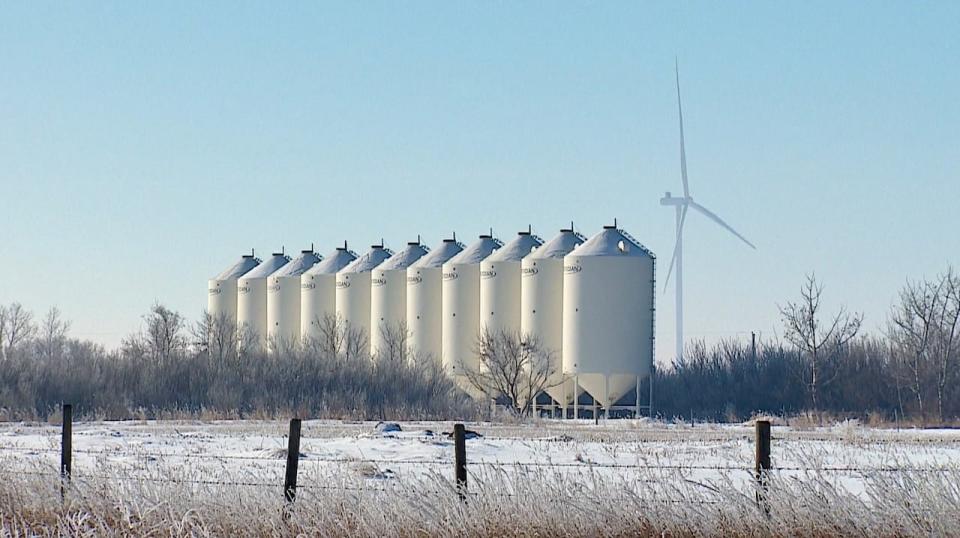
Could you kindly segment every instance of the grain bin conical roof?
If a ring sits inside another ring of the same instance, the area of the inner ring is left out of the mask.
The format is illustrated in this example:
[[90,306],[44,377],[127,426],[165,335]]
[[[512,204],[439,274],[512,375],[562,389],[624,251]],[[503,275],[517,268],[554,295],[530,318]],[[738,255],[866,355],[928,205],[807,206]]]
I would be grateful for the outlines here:
[[547,242],[530,254],[529,258],[534,259],[553,259],[562,258],[579,246],[587,241],[583,235],[570,229],[562,229],[559,234]]
[[311,250],[303,250],[300,255],[269,276],[280,277],[290,277],[299,276],[311,268],[323,259]]
[[242,276],[243,279],[261,278],[265,278],[269,276],[286,265],[290,261],[289,257],[282,253],[274,253],[272,256]]
[[393,251],[384,247],[383,245],[373,245],[370,250],[343,268],[340,273],[357,273],[368,272],[382,263],[393,255]]
[[489,256],[484,261],[489,262],[520,261],[543,244],[543,240],[537,236],[527,231],[518,233],[515,238],[504,245]]
[[260,264],[261,260],[257,258],[252,254],[242,255],[240,260],[224,270],[211,280],[225,280],[239,278],[247,273]]
[[490,235],[480,235],[478,240],[462,251],[448,260],[447,263],[458,264],[469,264],[478,263],[486,258],[499,248],[503,246],[502,242],[494,238]]
[[438,268],[455,256],[464,250],[465,246],[454,239],[444,239],[441,245],[432,250],[426,255],[417,260],[411,267],[426,268]]
[[344,246],[345,247],[339,247],[333,252],[327,256],[303,274],[307,275],[328,274],[335,274],[358,258],[356,253]]
[[654,257],[652,253],[635,239],[623,230],[612,226],[605,226],[604,229],[573,250],[570,254],[577,256],[625,256]]
[[376,267],[376,269],[385,271],[392,270],[406,269],[417,262],[425,255],[429,253],[429,249],[418,241],[408,243],[406,247],[402,250],[389,257],[386,261]]

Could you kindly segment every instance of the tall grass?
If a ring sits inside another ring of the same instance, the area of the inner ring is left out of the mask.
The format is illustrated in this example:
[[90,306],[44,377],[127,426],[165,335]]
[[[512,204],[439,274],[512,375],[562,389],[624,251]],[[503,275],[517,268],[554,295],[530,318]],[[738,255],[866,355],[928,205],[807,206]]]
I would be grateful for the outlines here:
[[[97,477],[74,480],[61,503],[57,477],[15,472],[10,462],[0,461],[0,533],[11,536],[58,535],[95,536],[129,535],[144,536],[224,535],[239,536],[638,536],[838,536],[943,536],[960,534],[960,468],[950,466],[935,473],[918,471],[866,473],[858,477],[856,488],[846,489],[833,473],[817,469],[815,457],[810,458],[808,471],[793,475],[774,473],[768,482],[766,510],[759,508],[753,483],[738,475],[721,473],[709,479],[697,479],[683,471],[650,469],[625,477],[596,473],[587,468],[574,472],[550,468],[476,467],[469,477],[467,501],[460,502],[446,473],[426,472],[386,479],[371,479],[357,467],[343,466],[319,476],[299,490],[295,504],[284,504],[280,486],[247,486],[165,482],[192,477],[191,468],[164,466],[140,480],[120,478],[123,473],[105,463]],[[217,481],[250,481],[253,477],[226,469]]]

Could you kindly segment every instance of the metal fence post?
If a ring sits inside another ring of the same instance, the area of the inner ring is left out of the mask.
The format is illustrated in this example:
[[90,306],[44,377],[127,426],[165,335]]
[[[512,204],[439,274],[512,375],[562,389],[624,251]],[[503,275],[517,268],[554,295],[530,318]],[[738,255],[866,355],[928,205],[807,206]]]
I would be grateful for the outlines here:
[[290,419],[288,446],[285,477],[284,488],[284,494],[286,501],[292,503],[296,497],[297,480],[298,464],[300,451],[301,419]]
[[73,416],[71,404],[62,404],[62,411],[61,457],[60,469],[61,481],[61,498],[65,499],[66,487],[71,478],[72,470],[72,422]]
[[454,424],[454,431],[455,453],[455,467],[456,485],[458,496],[462,502],[466,500],[467,478],[465,440],[465,426],[462,424]]
[[761,508],[769,515],[769,506],[767,502],[767,475],[771,467],[771,423],[767,420],[757,420],[755,428],[755,471],[757,483],[757,501]]

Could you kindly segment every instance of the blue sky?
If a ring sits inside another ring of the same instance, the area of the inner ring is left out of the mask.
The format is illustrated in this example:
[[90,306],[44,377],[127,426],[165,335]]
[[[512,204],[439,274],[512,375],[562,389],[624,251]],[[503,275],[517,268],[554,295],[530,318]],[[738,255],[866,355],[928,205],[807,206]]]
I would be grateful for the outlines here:
[[[81,4],[5,2],[0,14],[0,304],[18,300],[39,313],[56,304],[73,322],[73,334],[113,345],[140,325],[140,316],[157,299],[195,319],[206,305],[206,280],[247,251],[296,250],[314,243],[323,254],[345,239],[360,250],[382,238],[395,247],[421,234],[429,244],[454,231],[467,240],[491,227],[504,239],[530,224],[546,239],[571,220],[588,236],[614,218],[659,255],[662,277],[673,248],[673,213],[658,204],[664,191],[681,192],[673,66],[678,57],[683,89],[691,194],[759,246],[754,252],[699,215],[689,215],[685,239],[686,330],[690,338],[742,337],[753,329],[771,338],[779,326],[776,304],[795,296],[804,273],[816,271],[826,284],[827,303],[864,311],[868,330],[878,331],[904,279],[931,275],[960,260],[960,4],[953,2],[672,3],[489,2],[251,3],[186,2]],[[673,349],[673,298],[658,291],[658,358],[667,360]]]

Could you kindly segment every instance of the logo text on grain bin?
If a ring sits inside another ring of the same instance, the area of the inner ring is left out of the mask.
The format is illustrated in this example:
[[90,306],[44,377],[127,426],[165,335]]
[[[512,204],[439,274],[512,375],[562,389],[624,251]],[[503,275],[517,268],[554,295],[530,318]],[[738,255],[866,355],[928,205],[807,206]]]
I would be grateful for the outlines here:
[[422,281],[422,277],[418,276],[414,276],[412,277],[408,276],[407,279],[407,284],[409,285],[413,285],[420,284]]
[[497,273],[493,270],[482,270],[480,273],[481,278],[485,279],[489,279],[495,277]]
[[209,294],[212,295],[216,295],[221,293],[221,291],[220,287],[212,287],[214,288],[209,288]]
[[380,278],[371,279],[371,286],[374,287],[380,287],[386,285],[387,281],[385,277],[378,277]]
[[315,289],[316,285],[313,281],[308,283],[302,283],[301,285],[301,289]]
[[578,273],[582,271],[582,267],[579,263],[574,265],[565,265],[564,268],[564,272],[567,273]]
[[457,279],[458,277],[458,273],[454,271],[450,272],[443,272],[442,275],[442,280],[446,281],[451,280]]
[[350,281],[346,280],[337,280],[335,284],[336,288],[341,289],[347,288],[350,287]]
[[524,277],[536,275],[539,271],[538,268],[534,267],[525,267],[527,268],[522,268],[521,272]]

